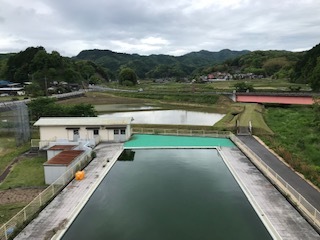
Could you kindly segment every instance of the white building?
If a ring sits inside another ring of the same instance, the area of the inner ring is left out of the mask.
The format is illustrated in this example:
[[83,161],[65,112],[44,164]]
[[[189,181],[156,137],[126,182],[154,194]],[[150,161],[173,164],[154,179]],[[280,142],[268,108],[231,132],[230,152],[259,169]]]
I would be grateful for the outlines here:
[[63,142],[86,142],[90,141],[93,146],[100,142],[123,142],[128,140],[131,135],[131,124],[132,118],[116,118],[94,117],[43,117],[38,120],[34,125],[39,127],[40,135],[40,148],[51,145],[44,143],[55,142],[55,144]]
[[123,142],[128,140],[131,136],[131,124],[132,118],[116,118],[94,117],[48,117],[46,118],[41,118],[33,125],[39,127],[40,137],[39,148],[47,150],[47,161],[44,165],[45,179],[46,184],[51,184],[59,179],[65,173],[72,173],[73,168],[77,166],[82,162],[87,161],[91,156],[92,148],[100,142]]

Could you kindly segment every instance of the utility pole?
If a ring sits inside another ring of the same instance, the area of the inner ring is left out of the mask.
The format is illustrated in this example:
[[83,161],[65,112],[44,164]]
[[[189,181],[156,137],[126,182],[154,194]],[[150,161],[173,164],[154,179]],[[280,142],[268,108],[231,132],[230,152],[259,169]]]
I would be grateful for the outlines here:
[[45,75],[45,92],[47,97],[48,95],[48,90],[47,83],[47,79]]

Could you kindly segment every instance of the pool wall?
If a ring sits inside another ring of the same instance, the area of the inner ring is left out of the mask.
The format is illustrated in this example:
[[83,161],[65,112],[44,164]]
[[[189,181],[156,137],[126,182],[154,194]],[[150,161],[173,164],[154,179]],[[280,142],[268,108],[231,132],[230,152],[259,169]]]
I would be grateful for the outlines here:
[[274,240],[275,239],[282,239],[278,232],[277,232],[275,228],[268,217],[266,215],[257,202],[252,194],[243,182],[242,180],[237,173],[237,172],[232,166],[229,162],[228,160],[221,150],[221,148],[217,148],[217,150],[220,156],[221,157],[231,173],[247,198],[251,205],[253,207],[261,221],[262,221],[264,225]]
[[[72,224],[83,208],[87,203],[94,192],[114,165],[121,154],[123,150],[123,148],[122,148],[111,158],[113,159],[104,159],[105,163],[105,167],[104,169],[99,175],[93,185],[83,198],[82,200],[76,207],[68,220],[67,224],[64,226],[62,230],[58,231],[58,233],[50,240],[56,240],[61,239],[66,232]],[[110,160],[109,161],[109,162],[106,161]]]

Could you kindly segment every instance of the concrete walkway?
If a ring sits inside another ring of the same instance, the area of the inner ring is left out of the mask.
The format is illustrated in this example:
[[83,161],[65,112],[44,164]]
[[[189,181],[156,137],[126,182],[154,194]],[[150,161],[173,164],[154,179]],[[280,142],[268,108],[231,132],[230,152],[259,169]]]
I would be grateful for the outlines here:
[[319,235],[301,215],[297,211],[283,196],[263,175],[239,149],[235,147],[233,148],[222,147],[220,151],[219,151],[229,169],[231,171],[252,205],[255,209],[258,215],[269,231],[274,239],[305,239],[303,240],[312,239],[320,239]]
[[[265,177],[259,171],[237,147],[222,147],[220,152],[227,165],[237,180],[261,219],[270,231],[275,239],[320,239],[319,235]],[[99,144],[96,148],[97,158],[92,161],[85,169],[86,175],[85,179],[81,181],[77,181],[73,180],[20,234],[14,239],[49,239],[55,235],[54,239],[58,239],[72,222],[96,188],[110,169],[122,151],[123,144]],[[106,163],[108,158],[110,162]]]
[[280,176],[290,185],[303,196],[310,203],[320,212],[320,192],[308,183],[285,164],[282,162],[264,146],[252,136],[238,136],[239,139],[245,144],[257,155],[273,170]]
[[[28,239],[37,240],[50,239],[58,232],[68,227],[90,197],[91,195],[115,162],[122,151],[123,144],[99,144],[95,149],[97,156],[85,169],[85,176],[84,180],[80,181],[73,180],[65,187],[61,193],[57,195],[51,203],[29,224],[25,228],[15,239],[19,239],[23,240]],[[110,162],[107,163],[108,158]]]

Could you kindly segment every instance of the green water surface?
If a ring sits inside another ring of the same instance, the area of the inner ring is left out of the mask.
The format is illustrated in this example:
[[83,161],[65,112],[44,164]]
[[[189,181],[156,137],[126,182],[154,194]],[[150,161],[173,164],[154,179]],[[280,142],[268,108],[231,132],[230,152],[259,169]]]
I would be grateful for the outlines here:
[[226,138],[203,137],[187,136],[178,136],[162,135],[134,134],[129,141],[126,142],[124,146],[126,148],[148,148],[166,147],[170,148],[179,147],[219,147],[235,147],[234,143],[230,139]]
[[91,198],[64,236],[63,240],[86,239],[135,240],[190,240],[235,239],[256,240],[271,239],[269,234],[215,149],[138,149],[131,152],[129,161],[117,161],[111,170],[96,190]]

